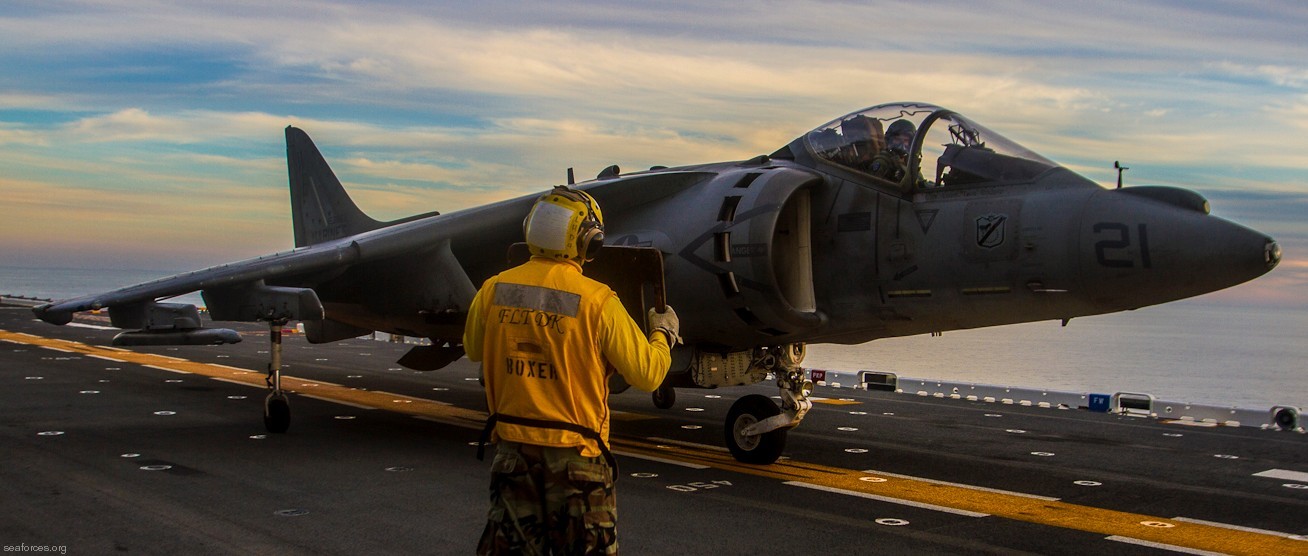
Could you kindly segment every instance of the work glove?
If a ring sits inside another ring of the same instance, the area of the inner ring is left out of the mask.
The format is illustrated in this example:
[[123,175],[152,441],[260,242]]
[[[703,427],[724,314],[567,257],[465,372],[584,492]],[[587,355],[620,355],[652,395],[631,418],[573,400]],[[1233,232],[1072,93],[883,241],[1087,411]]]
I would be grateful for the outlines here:
[[671,306],[665,306],[665,311],[661,313],[654,308],[649,309],[647,318],[648,328],[652,332],[656,330],[661,331],[666,335],[669,343],[669,347],[674,346],[681,341],[679,334],[679,320],[677,315]]

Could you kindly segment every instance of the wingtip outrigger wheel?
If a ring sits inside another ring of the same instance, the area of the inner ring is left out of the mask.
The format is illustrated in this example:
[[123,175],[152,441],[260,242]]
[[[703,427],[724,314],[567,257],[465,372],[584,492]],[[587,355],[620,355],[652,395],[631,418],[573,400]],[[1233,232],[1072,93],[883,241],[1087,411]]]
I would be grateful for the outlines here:
[[265,399],[265,405],[264,422],[267,431],[273,433],[285,433],[289,429],[290,419],[290,412],[288,400],[283,393],[278,392],[276,393],[270,393]]
[[265,399],[264,423],[267,431],[271,433],[284,433],[289,429],[290,419],[290,412],[288,399],[281,387],[282,327],[288,322],[284,320],[275,320],[269,322],[270,330],[270,354],[271,360],[268,366],[268,375],[266,381],[270,392]]
[[725,435],[728,448],[737,460],[745,463],[768,464],[775,462],[784,450],[787,431],[800,423],[813,403],[808,399],[813,385],[805,376],[800,366],[806,351],[804,343],[796,343],[771,349],[757,360],[759,365],[768,368],[777,375],[777,384],[781,391],[782,403],[780,407],[764,396],[756,394],[745,396],[735,402],[729,411],[725,427]]

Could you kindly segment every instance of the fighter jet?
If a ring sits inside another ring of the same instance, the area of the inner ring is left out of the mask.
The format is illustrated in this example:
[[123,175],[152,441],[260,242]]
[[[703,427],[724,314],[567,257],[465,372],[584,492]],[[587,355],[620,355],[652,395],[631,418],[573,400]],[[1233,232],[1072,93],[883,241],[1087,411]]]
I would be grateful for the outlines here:
[[[728,413],[724,441],[739,461],[767,464],[782,455],[787,431],[800,423],[810,406],[811,383],[800,366],[807,343],[858,344],[884,338],[1112,313],[1199,295],[1252,280],[1279,264],[1280,246],[1266,235],[1209,214],[1206,198],[1190,190],[1158,186],[1105,188],[953,111],[921,102],[881,104],[830,121],[769,154],[741,161],[622,173],[615,165],[576,187],[596,197],[606,216],[608,245],[585,271],[611,283],[635,316],[664,299],[681,314],[683,344],[675,348],[672,369],[653,401],[670,408],[677,388],[712,388],[754,384],[775,377],[783,403],[755,394],[739,398]],[[477,284],[510,266],[535,194],[446,214],[430,213],[383,224],[358,209],[305,132],[288,126],[286,136],[295,249],[38,307],[34,313],[47,322],[66,325],[76,312],[107,308],[113,325],[127,330],[114,340],[120,345],[229,343],[241,338],[230,329],[203,328],[197,307],[163,299],[200,290],[213,321],[266,321],[273,334],[264,424],[274,433],[287,431],[291,412],[280,381],[280,328],[289,321],[303,322],[309,343],[333,342],[378,331],[431,339],[398,361],[409,368],[434,370],[462,357],[462,327]],[[613,392],[626,387],[614,379]]]

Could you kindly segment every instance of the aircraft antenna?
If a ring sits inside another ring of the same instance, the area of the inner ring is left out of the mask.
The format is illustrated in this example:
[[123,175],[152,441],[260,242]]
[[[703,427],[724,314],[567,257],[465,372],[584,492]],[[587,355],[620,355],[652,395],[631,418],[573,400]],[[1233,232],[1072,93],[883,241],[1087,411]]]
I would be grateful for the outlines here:
[[570,166],[567,170],[567,184],[570,186],[575,185],[574,169]]
[[1130,169],[1129,167],[1125,167],[1120,165],[1120,161],[1114,161],[1114,167],[1117,171],[1117,189],[1122,189],[1122,176],[1123,172]]

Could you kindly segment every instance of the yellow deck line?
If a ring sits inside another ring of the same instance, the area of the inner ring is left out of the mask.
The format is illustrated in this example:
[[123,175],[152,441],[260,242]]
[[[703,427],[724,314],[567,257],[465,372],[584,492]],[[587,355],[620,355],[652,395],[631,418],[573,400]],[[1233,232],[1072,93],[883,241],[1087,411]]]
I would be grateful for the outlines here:
[[[1308,542],[1274,535],[1048,500],[896,476],[878,476],[867,472],[788,460],[765,466],[743,464],[723,453],[624,437],[611,439],[615,450],[690,463],[727,471],[816,486],[826,491],[869,495],[881,499],[892,499],[1045,525],[1199,550],[1233,554],[1308,554]],[[430,400],[384,392],[361,390],[283,375],[283,389],[360,406],[377,408],[467,428],[481,429],[487,414]],[[143,365],[154,365],[238,383],[263,386],[264,374],[223,366],[137,352],[112,350],[79,342],[40,337],[0,330],[0,340],[109,357]]]
[[845,399],[821,398],[809,398],[813,403],[817,404],[834,405],[838,406],[843,405],[860,405],[861,402]]
[[666,458],[692,462],[718,469],[776,479],[784,482],[807,483],[824,489],[866,494],[1039,524],[1208,551],[1232,554],[1308,554],[1308,543],[1276,535],[1242,531],[1146,515],[976,489],[961,485],[952,485],[900,477],[880,476],[859,471],[788,460],[763,467],[738,463],[731,455],[667,445],[658,445],[627,438],[613,439],[614,448],[632,452],[654,453]]
[[[435,421],[481,429],[487,416],[484,412],[464,409],[431,400],[382,391],[360,390],[318,380],[309,380],[282,374],[282,386],[285,390],[327,400],[346,402],[351,405],[388,410],[404,414],[427,417]],[[0,338],[39,347],[59,349],[94,356],[111,357],[116,360],[171,372],[195,374],[230,382],[266,388],[264,373],[223,365],[198,362],[141,352],[109,350],[103,347],[71,341],[20,335],[0,329]]]

